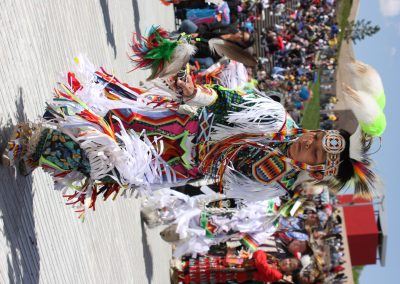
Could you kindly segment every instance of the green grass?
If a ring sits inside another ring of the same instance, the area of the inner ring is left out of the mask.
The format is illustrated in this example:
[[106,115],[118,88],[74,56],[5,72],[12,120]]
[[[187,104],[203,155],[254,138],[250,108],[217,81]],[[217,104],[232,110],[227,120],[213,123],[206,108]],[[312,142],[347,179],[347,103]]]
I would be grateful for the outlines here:
[[339,34],[338,39],[338,46],[340,46],[343,40],[344,36],[344,32],[347,25],[349,15],[350,15],[351,10],[353,2],[353,0],[340,0],[342,1],[338,1],[337,12],[337,20],[339,24],[341,31]]
[[313,92],[313,96],[311,100],[306,103],[303,113],[303,118],[301,124],[303,128],[312,130],[317,129],[319,129],[320,123],[320,71],[318,71],[318,77],[316,81],[316,82],[311,85],[311,88]]

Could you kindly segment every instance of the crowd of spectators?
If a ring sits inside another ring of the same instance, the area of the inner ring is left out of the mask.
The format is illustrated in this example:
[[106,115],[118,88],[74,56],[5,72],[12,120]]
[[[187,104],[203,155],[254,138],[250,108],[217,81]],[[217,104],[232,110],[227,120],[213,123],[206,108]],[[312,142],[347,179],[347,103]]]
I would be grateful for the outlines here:
[[[304,192],[305,194],[292,201],[293,206],[289,206],[287,216],[283,215],[280,219],[278,229],[286,234],[290,239],[301,241],[306,241],[309,247],[308,253],[311,260],[302,254],[301,258],[303,267],[299,275],[299,283],[345,283],[347,278],[344,272],[344,267],[345,263],[344,254],[345,249],[342,236],[342,218],[339,207],[335,206],[334,196],[331,196],[327,187],[325,186],[305,185]],[[296,211],[292,210],[296,203],[301,204]]]
[[[213,38],[218,38],[231,43],[243,50],[243,54],[256,55],[253,47],[256,37],[261,48],[258,55],[258,64],[255,68],[249,69],[244,78],[238,79],[249,82],[259,90],[271,95],[275,99],[283,103],[296,122],[300,124],[302,111],[306,102],[312,98],[313,92],[310,86],[320,80],[320,92],[332,92],[334,84],[331,79],[335,77],[338,36],[340,30],[336,21],[335,0],[301,0],[291,1],[281,0],[249,1],[229,0],[225,1],[217,0],[210,1],[198,0],[192,1],[174,0],[176,16],[179,21],[178,32],[190,34],[197,48],[197,52],[191,60],[193,72],[203,72],[209,68],[214,72],[219,69],[213,66],[223,60],[227,60],[221,55],[211,51],[207,41]],[[333,128],[337,117],[332,111],[332,105],[337,102],[332,97],[329,102],[322,103],[321,126],[324,130]],[[274,18],[274,25],[260,30],[260,22],[265,21],[267,17]]]
[[[178,22],[177,29],[179,33],[190,34],[193,42],[197,47],[197,53],[191,58],[192,70],[198,74],[198,78],[211,82],[217,77],[226,82],[224,71],[229,69],[231,74],[236,74],[238,78],[230,78],[233,86],[241,86],[240,81],[246,83],[248,88],[255,88],[266,93],[272,98],[283,103],[296,122],[300,124],[304,103],[310,100],[313,94],[310,86],[314,84],[320,86],[321,99],[320,128],[325,129],[333,129],[339,116],[333,111],[338,100],[334,94],[339,27],[336,21],[336,0],[275,0],[241,1],[237,0],[215,1],[196,0],[192,1],[172,0]],[[327,279],[332,283],[346,283],[343,265],[344,248],[341,235],[342,223],[338,208],[333,205],[327,188],[310,186],[311,192],[286,203],[287,209],[285,215],[285,208],[280,208],[281,216],[278,222],[277,233],[274,237],[274,243],[285,243],[286,252],[301,259],[302,270],[296,272],[296,283],[320,283]],[[208,40],[218,38],[236,45],[246,52],[254,56],[256,49],[251,47],[256,43],[260,45],[258,49],[258,64],[254,67],[244,66],[211,51],[208,45]],[[267,16],[274,19],[272,26],[260,29],[260,21],[266,21]],[[296,210],[292,208],[301,204]]]
[[[262,54],[259,63],[258,79],[262,90],[275,90],[285,94],[285,106],[292,113],[294,117],[298,117],[300,112],[304,107],[304,102],[308,101],[313,95],[309,84],[318,81],[318,69],[335,69],[337,50],[337,37],[340,30],[336,21],[335,1],[316,1],[312,0],[292,1],[291,7],[283,1],[271,1],[271,12],[278,17],[278,21],[274,26],[262,31],[260,41]],[[328,88],[330,84],[321,84],[321,89]],[[265,72],[269,67],[271,72]]]

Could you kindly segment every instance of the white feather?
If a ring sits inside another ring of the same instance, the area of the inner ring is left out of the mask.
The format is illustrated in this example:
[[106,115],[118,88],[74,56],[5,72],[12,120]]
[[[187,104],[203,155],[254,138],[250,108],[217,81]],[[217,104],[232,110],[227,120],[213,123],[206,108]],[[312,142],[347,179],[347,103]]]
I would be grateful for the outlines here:
[[362,143],[361,144],[362,136],[362,131],[360,126],[358,126],[356,130],[350,137],[350,147],[349,152],[350,158],[354,159],[358,161],[362,161],[363,156]]
[[190,57],[196,53],[196,48],[195,46],[188,43],[180,43],[176,48],[172,56],[171,60],[164,69],[160,72],[159,77],[163,78],[175,75],[182,69],[182,67],[186,65],[189,61]]
[[380,95],[384,88],[382,82],[381,78],[379,74],[373,67],[358,60],[352,59],[347,65],[348,69],[352,75],[352,87],[359,91],[365,92],[370,95],[374,97]]
[[346,85],[343,88],[344,98],[346,102],[353,112],[358,120],[367,124],[372,123],[381,112],[381,110],[372,96],[367,95],[364,91],[357,91],[350,87]]

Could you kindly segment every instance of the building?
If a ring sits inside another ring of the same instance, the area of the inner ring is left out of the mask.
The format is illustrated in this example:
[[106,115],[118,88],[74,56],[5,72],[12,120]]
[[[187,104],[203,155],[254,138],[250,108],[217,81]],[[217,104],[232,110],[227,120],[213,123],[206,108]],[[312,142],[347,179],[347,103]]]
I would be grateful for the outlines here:
[[351,262],[352,266],[360,266],[374,264],[379,260],[381,265],[385,266],[385,260],[387,239],[386,216],[383,204],[383,199],[378,201],[356,198],[352,195],[341,195],[337,197],[338,203],[343,209],[344,220]]

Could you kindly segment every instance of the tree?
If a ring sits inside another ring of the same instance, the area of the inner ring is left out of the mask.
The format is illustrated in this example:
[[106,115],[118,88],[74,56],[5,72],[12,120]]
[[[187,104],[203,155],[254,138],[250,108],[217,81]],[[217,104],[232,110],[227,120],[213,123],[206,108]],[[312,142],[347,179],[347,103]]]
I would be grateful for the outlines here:
[[357,41],[362,41],[365,37],[371,36],[380,31],[380,27],[377,25],[373,26],[371,22],[372,21],[367,21],[364,19],[360,20],[355,21],[357,22],[352,21],[347,23],[344,36],[348,43],[351,39],[355,45]]
[[355,284],[359,284],[359,279],[364,268],[364,266],[356,266],[352,268],[353,274],[353,279]]

